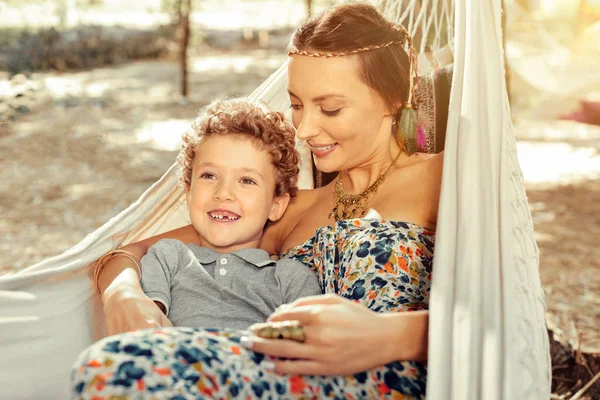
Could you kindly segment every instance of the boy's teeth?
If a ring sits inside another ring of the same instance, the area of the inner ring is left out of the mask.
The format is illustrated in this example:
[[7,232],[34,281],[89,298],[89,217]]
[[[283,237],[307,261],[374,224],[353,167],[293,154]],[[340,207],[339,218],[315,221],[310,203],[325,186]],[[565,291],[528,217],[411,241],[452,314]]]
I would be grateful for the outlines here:
[[229,221],[236,220],[240,218],[239,216],[233,216],[225,215],[218,213],[209,213],[210,217],[216,220],[221,220]]

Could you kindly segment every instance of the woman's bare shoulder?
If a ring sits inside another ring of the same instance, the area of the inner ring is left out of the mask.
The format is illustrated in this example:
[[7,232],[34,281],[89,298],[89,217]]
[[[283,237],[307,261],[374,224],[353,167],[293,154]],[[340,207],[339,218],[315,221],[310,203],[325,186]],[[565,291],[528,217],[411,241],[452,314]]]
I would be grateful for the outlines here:
[[441,153],[430,155],[420,163],[423,168],[421,176],[422,176],[422,187],[424,192],[422,197],[430,200],[426,202],[424,202],[430,206],[426,208],[428,226],[434,229],[437,225],[437,221],[442,180],[444,155],[442,151]]
[[[383,215],[388,219],[411,221],[434,230],[437,223],[437,211],[439,203],[443,162],[443,154],[413,154],[403,166],[395,171],[396,178],[390,186],[390,191],[386,195],[380,207]],[[393,201],[386,199],[394,199]]]
[[416,164],[417,168],[421,168],[424,172],[432,177],[437,177],[441,179],[443,168],[444,153],[442,152],[436,154],[422,153],[417,153],[413,155],[414,159],[414,164]]
[[321,197],[323,193],[327,191],[331,184],[323,187],[305,190],[299,190],[293,200],[291,205],[299,210],[300,212],[306,209],[316,202]]
[[442,150],[442,152],[435,154],[428,154],[429,157],[425,160],[429,163],[428,167],[430,168],[432,173],[436,174],[441,176],[443,169],[444,156],[444,152]]
[[309,189],[305,190],[299,190],[295,196],[291,199],[287,208],[283,215],[278,221],[270,222],[267,226],[262,236],[260,247],[274,255],[278,252],[280,245],[287,236],[295,227],[304,211],[313,205],[317,201],[319,189]]
[[429,161],[438,162],[443,161],[444,153],[443,151],[439,153],[415,153],[411,156],[415,159],[416,162],[422,162]]
[[414,153],[413,156],[416,160],[421,161],[425,161],[435,157],[438,154],[424,153]]
[[288,207],[281,220],[282,225],[291,226],[290,230],[295,226],[299,219],[304,215],[305,211],[314,207],[323,197],[324,193],[329,193],[331,190],[329,185],[319,188],[304,190],[299,190],[294,198],[292,198]]

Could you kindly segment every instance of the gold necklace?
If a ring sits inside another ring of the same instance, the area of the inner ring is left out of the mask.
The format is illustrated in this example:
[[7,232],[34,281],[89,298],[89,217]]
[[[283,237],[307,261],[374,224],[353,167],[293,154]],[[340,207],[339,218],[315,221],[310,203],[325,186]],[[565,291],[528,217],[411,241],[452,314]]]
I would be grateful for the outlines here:
[[402,152],[400,151],[391,164],[377,179],[373,184],[368,187],[361,193],[354,195],[345,193],[341,179],[341,173],[339,174],[335,185],[334,198],[334,207],[329,215],[329,218],[335,218],[336,222],[342,220],[347,219],[360,218],[365,215],[369,198],[370,195],[376,193],[379,187],[384,181],[389,172],[391,171]]

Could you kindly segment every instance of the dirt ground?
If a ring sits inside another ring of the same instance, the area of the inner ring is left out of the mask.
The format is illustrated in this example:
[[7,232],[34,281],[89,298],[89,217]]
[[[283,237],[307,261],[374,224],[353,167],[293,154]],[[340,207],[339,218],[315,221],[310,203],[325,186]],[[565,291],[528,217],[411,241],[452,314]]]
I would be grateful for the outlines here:
[[178,140],[195,116],[198,109],[213,99],[244,95],[249,93],[267,78],[285,59],[281,50],[246,50],[233,55],[216,52],[192,59],[191,95],[187,104],[183,105],[177,93],[177,65],[167,61],[146,61],[83,72],[61,74],[47,73],[35,74],[32,79],[36,89],[25,94],[34,108],[16,121],[0,124],[0,232],[0,268],[26,267],[68,249],[137,199],[141,193],[159,178],[175,160]]
[[[213,99],[248,94],[285,60],[282,50],[245,49],[226,53],[211,50],[193,57],[191,64],[191,98],[183,106],[177,94],[177,66],[169,61],[144,61],[90,71],[59,74],[43,73],[33,75],[33,89],[21,99],[31,105],[30,112],[21,114],[17,121],[0,123],[0,273],[28,266],[64,251],[136,200],[143,191],[160,177],[175,160],[178,138],[201,106]],[[596,243],[600,235],[600,213],[598,207],[600,196],[600,129],[575,123],[516,119],[517,135],[540,252],[540,272],[548,303],[548,322],[573,348],[589,353],[600,353],[600,335],[597,328],[600,317],[600,246]],[[574,386],[575,382],[567,382],[565,388]],[[6,75],[0,81],[6,83]]]

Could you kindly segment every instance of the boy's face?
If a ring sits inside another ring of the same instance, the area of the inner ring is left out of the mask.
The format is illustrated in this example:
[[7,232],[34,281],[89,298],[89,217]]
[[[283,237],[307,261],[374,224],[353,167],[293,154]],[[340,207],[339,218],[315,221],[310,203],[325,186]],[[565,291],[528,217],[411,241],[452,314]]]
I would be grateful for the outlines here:
[[186,196],[192,224],[199,234],[201,246],[208,247],[222,253],[230,252],[243,248],[257,248],[267,219],[276,220],[282,216],[289,201],[289,194],[279,197],[274,197],[274,190],[276,182],[276,172],[272,166],[269,154],[266,150],[260,149],[249,139],[233,135],[206,137],[198,146],[194,161],[191,184]]

